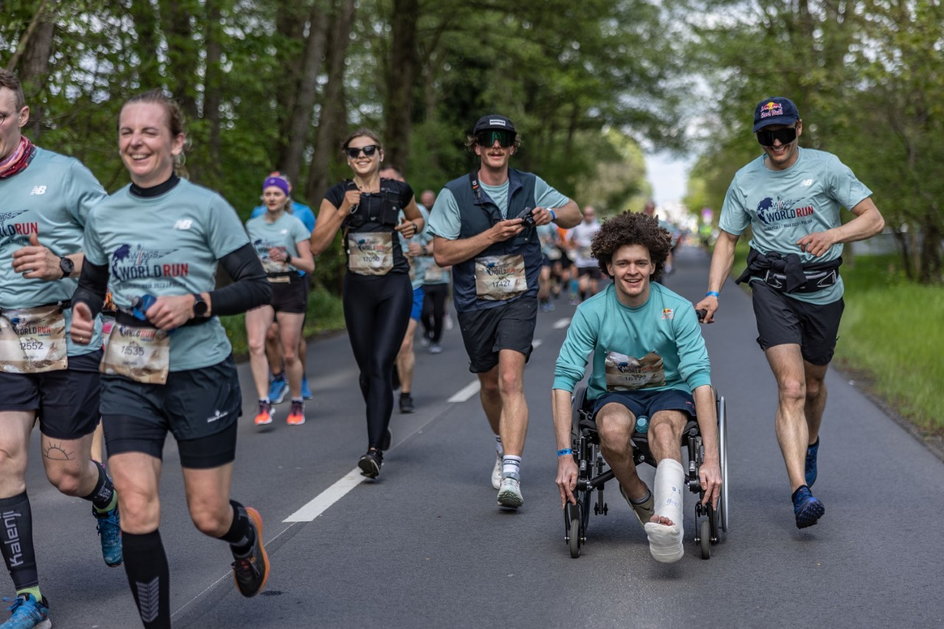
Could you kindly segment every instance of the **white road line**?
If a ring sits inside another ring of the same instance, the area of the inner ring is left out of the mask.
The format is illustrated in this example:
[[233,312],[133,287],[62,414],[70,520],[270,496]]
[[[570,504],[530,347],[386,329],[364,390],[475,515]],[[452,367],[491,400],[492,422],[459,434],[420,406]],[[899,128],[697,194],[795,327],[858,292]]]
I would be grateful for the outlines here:
[[459,391],[447,400],[447,402],[454,403],[460,403],[466,401],[479,392],[480,388],[480,383],[477,379]]
[[556,321],[553,325],[553,329],[559,329],[567,327],[571,323],[571,319],[566,317]]
[[536,348],[540,346],[543,342],[541,339],[533,339],[532,344],[532,348]]
[[357,467],[350,472],[298,510],[283,520],[284,523],[299,522],[310,522],[360,484],[365,478]]

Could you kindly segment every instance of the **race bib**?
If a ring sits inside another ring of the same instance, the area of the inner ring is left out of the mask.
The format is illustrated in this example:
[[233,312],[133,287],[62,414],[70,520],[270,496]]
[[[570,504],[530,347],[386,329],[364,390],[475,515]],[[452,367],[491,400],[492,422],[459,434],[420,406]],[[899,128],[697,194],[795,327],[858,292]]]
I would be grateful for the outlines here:
[[475,264],[476,295],[479,299],[488,300],[506,300],[526,292],[528,288],[523,255],[518,254],[512,255],[476,257]]
[[590,246],[586,246],[584,247],[580,247],[578,251],[578,256],[583,259],[592,259],[592,250]]
[[442,268],[432,263],[426,270],[424,276],[424,281],[431,283],[435,283],[441,281],[445,272]]
[[105,374],[123,376],[138,382],[153,384],[166,384],[169,367],[169,339],[168,332],[151,327],[136,327],[116,323],[111,330],[100,366],[100,371]]
[[393,232],[361,232],[348,234],[348,244],[349,268],[351,272],[362,275],[386,275],[393,267]]
[[35,308],[3,310],[0,320],[0,370],[7,373],[38,373],[66,369],[68,365],[65,329],[65,319],[59,303]]
[[656,352],[651,352],[640,358],[630,357],[620,353],[611,351],[606,353],[605,362],[605,383],[608,391],[618,391],[635,390],[647,387],[661,386],[665,384],[665,377],[662,358]]

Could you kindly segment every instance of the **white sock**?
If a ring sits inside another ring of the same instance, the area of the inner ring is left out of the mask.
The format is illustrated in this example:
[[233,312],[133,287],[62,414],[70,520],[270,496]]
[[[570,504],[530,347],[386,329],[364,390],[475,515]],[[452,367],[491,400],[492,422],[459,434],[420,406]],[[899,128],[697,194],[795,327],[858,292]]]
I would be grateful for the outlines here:
[[503,460],[502,473],[502,477],[511,476],[520,480],[520,475],[521,457],[512,455],[504,455],[502,459]]
[[503,455],[503,446],[501,438],[499,435],[495,435],[496,446],[496,450],[498,455],[501,456]]
[[653,490],[655,515],[663,516],[675,523],[671,526],[650,522],[644,525],[650,544],[650,552],[655,560],[665,563],[670,563],[680,560],[684,554],[683,543],[683,515],[682,510],[683,502],[684,470],[680,463],[672,459],[663,459],[657,466]]

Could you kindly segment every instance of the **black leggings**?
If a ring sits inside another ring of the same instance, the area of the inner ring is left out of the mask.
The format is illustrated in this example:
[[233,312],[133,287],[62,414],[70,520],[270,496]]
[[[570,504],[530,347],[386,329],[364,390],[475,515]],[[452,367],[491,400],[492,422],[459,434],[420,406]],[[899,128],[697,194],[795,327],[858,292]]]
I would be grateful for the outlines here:
[[413,293],[409,276],[404,273],[391,273],[385,276],[362,276],[349,272],[345,275],[343,300],[345,320],[353,352],[360,371],[359,383],[366,405],[366,413],[369,447],[379,448],[389,423],[393,407],[393,367],[408,325],[413,299]]
[[426,337],[434,344],[438,344],[441,340],[445,313],[445,304],[448,293],[449,283],[424,285],[424,300],[422,314],[422,323]]

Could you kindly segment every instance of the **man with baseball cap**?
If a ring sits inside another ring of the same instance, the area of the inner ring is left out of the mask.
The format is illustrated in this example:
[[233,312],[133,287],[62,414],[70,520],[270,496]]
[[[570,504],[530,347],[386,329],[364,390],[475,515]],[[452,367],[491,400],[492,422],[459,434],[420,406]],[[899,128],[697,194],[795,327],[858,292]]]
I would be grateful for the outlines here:
[[[882,230],[885,221],[871,198],[871,191],[833,154],[797,146],[804,127],[796,106],[789,98],[775,97],[762,100],[755,108],[753,130],[764,153],[739,170],[728,188],[719,220],[720,233],[713,251],[706,296],[695,307],[706,311],[705,323],[711,323],[719,305],[719,294],[733,264],[735,244],[748,225],[753,229],[747,268],[736,280],[751,286],[760,347],[764,351],[778,385],[779,398],[775,425],[791,488],[797,528],[812,527],[825,512],[824,504],[810,493],[816,478],[820,426],[827,396],[824,378],[835,347],[843,305],[843,282],[839,272],[843,244],[868,238]],[[843,206],[855,216],[843,225],[839,214]]]
[[501,508],[517,509],[523,502],[520,486],[520,468],[528,420],[528,410],[523,387],[524,366],[530,354],[537,313],[538,279],[543,259],[540,242],[535,227],[553,222],[568,229],[581,221],[579,206],[534,174],[509,168],[509,161],[521,145],[513,122],[503,115],[491,114],[477,120],[466,145],[480,160],[474,170],[447,183],[433,205],[429,223],[436,265],[453,267],[454,301],[472,372],[477,373],[481,384],[480,397],[483,409],[496,438],[497,456],[491,479]]

